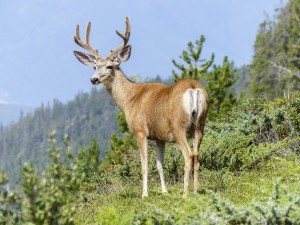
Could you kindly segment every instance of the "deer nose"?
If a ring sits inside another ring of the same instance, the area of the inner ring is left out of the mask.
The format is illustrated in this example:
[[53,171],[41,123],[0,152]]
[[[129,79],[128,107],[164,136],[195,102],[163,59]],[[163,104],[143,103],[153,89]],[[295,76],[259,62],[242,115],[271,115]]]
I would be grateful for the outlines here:
[[91,81],[92,82],[90,83],[95,84],[99,81],[98,78],[93,78],[92,76]]

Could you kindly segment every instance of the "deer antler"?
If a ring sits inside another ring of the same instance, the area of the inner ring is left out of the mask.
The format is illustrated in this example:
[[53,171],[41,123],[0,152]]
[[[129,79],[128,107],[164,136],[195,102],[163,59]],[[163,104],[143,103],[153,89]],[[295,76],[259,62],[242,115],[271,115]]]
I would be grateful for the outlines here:
[[129,40],[130,36],[130,32],[131,28],[130,23],[128,17],[126,17],[125,22],[126,27],[125,32],[126,33],[122,33],[117,30],[116,31],[117,35],[118,35],[123,39],[123,43],[122,43],[116,48],[112,50],[111,51],[111,52],[107,58],[111,59],[112,61],[115,58],[118,53],[119,52],[125,47],[126,47],[127,44]]
[[74,40],[76,44],[77,44],[88,51],[89,52],[94,56],[95,56],[96,59],[101,58],[101,57],[97,49],[94,49],[91,47],[89,42],[90,38],[91,22],[89,21],[87,25],[86,32],[86,38],[85,42],[82,41],[80,37],[79,25],[76,26],[76,31],[74,36]]

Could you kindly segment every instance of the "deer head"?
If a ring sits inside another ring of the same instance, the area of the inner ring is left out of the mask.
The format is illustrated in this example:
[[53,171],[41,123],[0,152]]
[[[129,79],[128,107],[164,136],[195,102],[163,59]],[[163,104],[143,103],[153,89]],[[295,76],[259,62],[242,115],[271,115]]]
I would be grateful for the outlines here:
[[121,33],[118,31],[115,32],[123,39],[123,42],[116,48],[112,50],[108,56],[104,58],[100,56],[98,50],[91,47],[90,44],[90,38],[91,22],[88,22],[86,30],[86,39],[84,43],[81,39],[79,33],[79,25],[77,25],[76,30],[74,37],[75,43],[89,52],[91,54],[86,54],[82,52],[76,51],[72,51],[78,60],[82,63],[86,65],[91,66],[95,69],[95,72],[91,79],[92,84],[96,85],[106,81],[112,80],[114,75],[114,69],[118,68],[121,63],[126,61],[130,58],[131,50],[131,46],[127,45],[129,40],[131,27],[130,26],[129,20],[126,16],[125,22],[126,26],[125,33]]

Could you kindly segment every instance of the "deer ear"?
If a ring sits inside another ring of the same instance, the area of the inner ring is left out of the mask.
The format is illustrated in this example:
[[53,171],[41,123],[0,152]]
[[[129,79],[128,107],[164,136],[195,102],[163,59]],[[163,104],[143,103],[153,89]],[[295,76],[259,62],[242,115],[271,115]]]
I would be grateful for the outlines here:
[[91,55],[88,54],[88,55],[84,53],[77,51],[73,51],[74,54],[77,59],[82,63],[89,66],[93,66],[94,67],[96,63],[95,57]]
[[130,58],[131,52],[131,45],[128,45],[122,49],[118,54],[118,58],[120,62],[124,62],[128,60]]

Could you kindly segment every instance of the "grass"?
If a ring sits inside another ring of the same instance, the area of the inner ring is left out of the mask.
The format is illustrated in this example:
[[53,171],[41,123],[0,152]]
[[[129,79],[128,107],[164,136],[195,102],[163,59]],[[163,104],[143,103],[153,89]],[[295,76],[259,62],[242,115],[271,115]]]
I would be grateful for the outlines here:
[[201,211],[205,211],[209,206],[212,198],[213,192],[218,192],[222,199],[230,200],[236,205],[245,206],[254,201],[267,201],[274,188],[275,181],[279,179],[281,184],[286,186],[287,190],[300,195],[300,162],[299,158],[292,156],[285,158],[274,156],[262,166],[254,170],[235,173],[224,171],[217,171],[201,170],[201,188],[199,194],[190,194],[188,198],[182,198],[182,183],[169,184],[169,192],[163,195],[160,190],[160,186],[158,182],[151,182],[149,185],[149,197],[141,199],[141,183],[127,181],[115,180],[109,185],[113,188],[110,193],[103,193],[103,186],[95,181],[91,182],[89,188],[82,190],[79,197],[79,209],[76,216],[76,222],[79,224],[128,224],[135,217],[146,212],[156,210],[158,214],[161,211],[165,213],[178,216],[178,218],[184,218],[188,215],[191,217],[196,216]]

